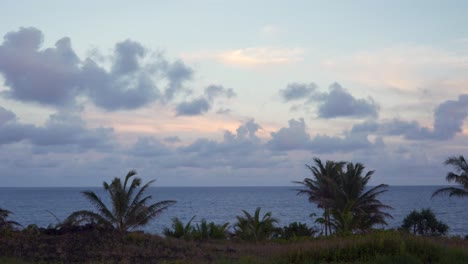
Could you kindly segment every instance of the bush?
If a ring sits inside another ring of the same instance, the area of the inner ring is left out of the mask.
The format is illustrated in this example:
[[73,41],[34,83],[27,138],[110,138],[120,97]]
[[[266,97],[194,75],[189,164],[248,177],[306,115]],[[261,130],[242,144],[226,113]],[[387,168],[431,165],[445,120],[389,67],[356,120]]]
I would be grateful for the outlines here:
[[286,240],[295,239],[301,237],[313,237],[314,235],[317,231],[314,229],[307,226],[307,224],[299,222],[294,222],[287,225],[289,226],[284,226],[283,228],[279,228],[278,227],[276,236],[279,238],[286,239]]
[[408,215],[404,218],[401,228],[402,229],[408,232],[425,236],[438,236],[445,235],[449,228],[446,224],[436,219],[435,215],[430,208],[422,209],[421,212],[414,210]]

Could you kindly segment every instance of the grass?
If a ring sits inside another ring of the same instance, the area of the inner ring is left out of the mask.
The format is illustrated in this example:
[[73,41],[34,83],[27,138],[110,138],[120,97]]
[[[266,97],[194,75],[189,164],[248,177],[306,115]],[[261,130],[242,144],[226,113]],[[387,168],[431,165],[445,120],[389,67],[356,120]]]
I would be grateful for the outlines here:
[[230,264],[271,263],[275,264],[342,263],[369,264],[406,263],[410,264],[423,263],[468,263],[468,241],[458,238],[437,238],[419,237],[393,231],[378,231],[370,234],[328,238],[308,239],[297,241],[272,241],[256,243],[250,242],[221,240],[201,241],[190,241],[160,237],[155,235],[135,233],[120,237],[116,234],[109,233],[83,232],[61,235],[30,234],[23,232],[11,233],[0,238],[0,263],[156,263],[178,264],[183,263],[221,263]]

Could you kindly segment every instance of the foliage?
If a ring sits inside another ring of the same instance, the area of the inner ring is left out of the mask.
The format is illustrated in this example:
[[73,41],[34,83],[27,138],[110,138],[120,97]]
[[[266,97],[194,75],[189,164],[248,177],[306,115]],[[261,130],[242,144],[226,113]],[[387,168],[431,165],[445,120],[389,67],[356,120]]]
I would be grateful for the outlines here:
[[468,164],[463,155],[458,156],[460,157],[453,156],[449,157],[444,163],[445,165],[449,165],[453,166],[456,172],[448,172],[446,178],[447,182],[454,182],[461,186],[459,187],[447,187],[441,188],[435,191],[432,196],[433,197],[440,194],[448,194],[449,196],[468,197]]
[[192,222],[196,216],[193,216],[185,225],[180,219],[176,217],[172,219],[172,229],[168,228],[164,228],[163,234],[167,237],[182,238],[188,240],[192,239],[195,240],[221,239],[227,239],[228,233],[229,223],[225,223],[221,225],[216,224],[213,222],[207,222],[206,219],[202,219],[200,223],[198,223],[193,227]]
[[430,208],[426,208],[428,209],[423,209],[419,212],[414,210],[408,215],[404,219],[401,228],[406,231],[415,234],[426,236],[438,236],[445,235],[449,228],[446,224],[436,219],[435,215]]
[[381,184],[367,190],[366,186],[375,171],[369,171],[364,174],[365,167],[359,163],[351,163],[328,161],[324,165],[320,159],[314,158],[315,166],[306,165],[312,173],[313,178],[306,178],[301,182],[295,182],[303,185],[306,189],[299,189],[297,194],[304,194],[308,196],[309,202],[317,204],[318,208],[324,209],[323,217],[315,221],[324,225],[325,231],[325,235],[331,234],[333,229],[337,234],[347,234],[359,232],[365,232],[371,229],[374,225],[378,224],[387,225],[385,218],[391,218],[390,214],[383,211],[386,209],[391,209],[391,207],[382,203],[378,200],[378,196],[387,191],[387,185]]
[[260,219],[260,212],[261,208],[257,207],[253,215],[244,210],[243,209],[244,216],[237,216],[237,222],[234,227],[236,235],[243,240],[252,241],[258,242],[259,241],[271,239],[273,234],[276,229],[275,225],[278,221],[277,219],[272,217],[272,213],[268,212]]
[[[92,224],[106,228],[117,229],[120,233],[124,233],[131,229],[146,225],[148,222],[156,217],[169,206],[175,203],[175,201],[162,201],[147,205],[152,196],[143,196],[146,190],[154,180],[147,183],[138,190],[141,184],[141,178],[131,178],[136,175],[136,171],[130,170],[126,176],[123,185],[120,178],[114,178],[110,185],[106,182],[103,183],[104,190],[108,193],[113,208],[108,208],[102,200],[92,191],[85,191],[81,193],[92,203],[97,210],[97,213],[92,211],[84,210],[72,213],[65,221],[67,224],[74,225],[84,223]],[[132,179],[131,183],[128,182]]]
[[200,224],[197,224],[193,235],[194,239],[198,240],[215,239],[225,239],[228,237],[228,233],[229,223],[220,224],[216,224],[213,222],[207,222],[206,219],[202,219]]
[[193,235],[194,229],[194,228],[191,224],[195,217],[194,215],[184,226],[184,224],[178,217],[172,218],[172,229],[166,228],[164,229],[163,234],[167,237],[182,238],[187,239],[191,239]]
[[354,235],[343,237],[320,238],[311,240],[298,240],[281,242],[255,243],[232,241],[203,241],[197,242],[162,238],[156,235],[132,232],[123,235],[123,239],[117,239],[111,234],[97,232],[92,230],[78,232],[72,235],[47,235],[43,233],[32,235],[28,233],[16,231],[13,236],[0,236],[0,259],[16,260],[20,263],[198,263],[271,263],[275,264],[297,263],[360,263],[364,264],[377,263],[443,263],[457,264],[468,263],[468,241],[457,239],[425,237],[390,231],[378,231],[366,234]]
[[314,229],[310,227],[308,227],[306,223],[297,222],[293,222],[288,225],[289,226],[285,226],[282,228],[278,228],[276,232],[278,237],[284,239],[288,240],[303,237],[313,237],[314,235],[317,231]]
[[10,231],[16,229],[16,227],[21,226],[20,224],[14,221],[8,220],[9,215],[12,214],[9,210],[4,209],[0,208],[0,230],[1,232]]

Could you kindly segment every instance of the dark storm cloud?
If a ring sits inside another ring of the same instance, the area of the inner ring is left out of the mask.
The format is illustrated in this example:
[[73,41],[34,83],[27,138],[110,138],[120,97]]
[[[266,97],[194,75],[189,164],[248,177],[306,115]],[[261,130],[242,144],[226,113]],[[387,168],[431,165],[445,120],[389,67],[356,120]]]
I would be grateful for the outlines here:
[[285,89],[280,90],[280,94],[284,101],[287,102],[289,101],[305,99],[312,95],[317,89],[319,87],[314,83],[307,84],[295,83],[289,83]]
[[0,121],[0,144],[6,144],[23,141],[27,141],[36,147],[39,147],[38,151],[45,152],[57,150],[74,152],[79,151],[83,151],[91,149],[107,150],[112,148],[112,142],[113,130],[109,128],[100,128],[90,129],[86,128],[84,121],[78,116],[71,114],[65,114],[63,113],[51,115],[48,121],[42,126],[37,126],[29,124],[23,124],[18,122],[16,116],[12,112],[0,107],[0,118],[7,116],[7,118]]
[[[110,111],[122,109],[136,109],[157,101],[167,102],[173,99],[176,94],[183,89],[184,82],[192,78],[193,71],[181,61],[170,62],[162,56],[151,57],[150,52],[137,42],[126,40],[115,45],[114,53],[111,57],[110,71],[91,58],[80,59],[73,50],[69,38],[63,38],[57,41],[54,48],[41,49],[43,38],[42,32],[35,28],[21,28],[17,31],[7,33],[0,47],[0,72],[4,77],[6,86],[11,89],[3,92],[3,96],[21,101],[38,103],[58,107],[74,105],[78,96],[87,96],[95,105]],[[159,90],[155,76],[159,81],[167,84],[163,93]]]
[[367,100],[363,99],[357,99],[337,83],[335,83],[330,86],[330,90],[328,94],[325,94],[323,98],[319,99],[320,105],[318,109],[319,117],[326,118],[349,117],[377,117],[378,113],[379,107],[371,98]]
[[367,135],[357,135],[346,133],[344,137],[332,137],[325,135],[318,135],[313,138],[307,133],[305,123],[303,119],[295,120],[293,119],[289,121],[289,126],[280,129],[276,132],[271,132],[272,139],[266,143],[267,147],[276,151],[307,150],[316,153],[350,152],[361,149],[367,149],[373,147],[373,143],[368,140]]
[[198,98],[192,100],[179,103],[176,107],[176,116],[190,116],[201,115],[209,111],[212,107],[216,98],[220,97],[231,98],[236,96],[236,94],[232,88],[225,88],[220,85],[210,85],[204,89],[204,95]]
[[434,124],[432,129],[422,126],[416,121],[406,121],[398,119],[394,119],[389,121],[384,121],[379,123],[375,122],[365,122],[360,124],[354,125],[351,131],[355,134],[360,132],[367,133],[375,133],[383,135],[400,136],[410,140],[448,140],[454,137],[458,133],[462,131],[463,123],[468,116],[468,94],[463,94],[458,97],[458,100],[449,100],[438,105],[434,112]]

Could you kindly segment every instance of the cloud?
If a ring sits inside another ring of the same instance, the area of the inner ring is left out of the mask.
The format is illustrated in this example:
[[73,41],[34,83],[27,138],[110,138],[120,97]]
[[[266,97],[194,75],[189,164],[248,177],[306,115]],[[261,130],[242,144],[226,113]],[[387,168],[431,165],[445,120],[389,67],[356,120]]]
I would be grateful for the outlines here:
[[286,48],[264,47],[247,47],[249,48],[244,48],[219,51],[204,51],[182,55],[183,58],[187,60],[215,60],[227,65],[231,65],[243,67],[250,67],[274,65],[280,65],[294,63],[294,62],[303,61],[304,49],[300,48]]
[[176,107],[176,116],[191,116],[200,115],[205,113],[209,111],[212,107],[216,98],[220,97],[231,98],[236,96],[236,94],[232,88],[225,88],[220,85],[210,85],[204,89],[204,95],[198,98],[193,99],[190,101],[186,101],[179,103]]
[[424,140],[428,139],[435,140],[448,140],[453,138],[457,133],[462,132],[463,122],[468,116],[468,94],[463,94],[458,97],[458,100],[448,100],[438,105],[434,112],[434,121],[433,128],[423,127],[416,121],[406,121],[395,118],[395,119],[388,121],[383,121],[379,123],[375,122],[367,122],[354,125],[352,129],[352,133],[375,133],[383,135],[402,136],[406,139],[411,140]]
[[[297,100],[304,100],[306,104],[318,103],[318,116],[322,118],[354,117],[372,117],[376,118],[378,116],[379,106],[372,98],[364,99],[357,99],[339,84],[337,82],[330,85],[328,93],[319,92],[317,85],[313,83],[307,84],[293,83],[288,85],[285,89],[280,90],[279,92],[284,101],[287,102]],[[301,106],[295,106],[291,109],[296,110],[302,107]]]
[[335,83],[330,86],[330,91],[328,94],[324,94],[322,98],[314,99],[316,98],[311,98],[311,100],[319,100],[321,104],[318,109],[319,117],[326,118],[349,117],[377,117],[378,113],[379,107],[371,97],[367,100],[363,99],[357,99],[354,97],[342,87],[337,83]]
[[81,90],[79,83],[80,70],[78,66],[79,60],[71,47],[71,43],[69,38],[63,38],[57,41],[54,48],[50,48],[43,50],[39,50],[43,40],[43,36],[41,32],[34,28],[21,28],[18,32],[8,32],[4,37],[4,41],[0,47],[0,73],[3,73],[6,85],[12,89],[2,92],[4,96],[18,100],[30,102],[36,102],[47,105],[60,106],[66,105],[74,102],[76,96]]
[[211,109],[211,102],[207,99],[203,97],[199,98],[193,100],[179,103],[176,107],[176,115],[179,116],[191,116],[200,115],[205,113],[209,110]]
[[166,155],[170,153],[170,150],[163,144],[158,140],[154,138],[150,137],[139,137],[138,140],[129,151],[129,153],[135,156],[142,157],[153,157],[157,156]]
[[[435,83],[439,84],[430,88],[436,92],[442,84],[450,88],[450,92],[458,93],[466,90],[466,76],[465,74],[468,69],[467,56],[455,49],[447,50],[427,46],[415,45],[397,45],[373,51],[363,51],[350,55],[332,58],[330,58],[322,62],[324,69],[327,69],[335,75],[339,75],[341,80],[349,80],[360,83],[364,85],[376,87],[389,87],[397,89],[404,92],[414,92]],[[447,94],[447,90],[443,92]]]
[[318,86],[314,83],[307,84],[293,83],[289,83],[285,89],[280,90],[280,94],[284,101],[286,102],[295,100],[299,100],[307,98],[310,96],[317,90]]
[[306,149],[308,144],[310,140],[310,135],[306,131],[306,126],[303,118],[298,120],[292,119],[288,121],[289,126],[284,128],[279,129],[277,132],[271,132],[272,139],[267,143],[270,148],[274,150],[282,150],[284,151],[298,149]]
[[164,140],[164,142],[171,143],[180,143],[181,141],[181,139],[177,136],[168,136],[170,137],[165,137]]
[[170,63],[164,60],[162,64],[163,66],[163,71],[167,77],[169,81],[164,93],[165,99],[166,101],[170,101],[180,92],[185,90],[183,86],[184,82],[192,79],[193,75],[193,70],[189,67],[184,64],[180,59],[172,63]]
[[304,50],[299,48],[279,48],[257,47],[239,49],[222,52],[219,56],[223,63],[232,65],[247,66],[272,65],[279,64],[286,64],[302,60]]
[[208,85],[210,86],[206,87],[204,93],[207,98],[213,99],[216,97],[222,96],[227,98],[231,98],[236,96],[237,95],[232,88],[224,88],[223,86],[219,85]]
[[[86,97],[96,105],[106,110],[113,111],[123,109],[136,109],[157,101],[164,102],[171,101],[183,88],[184,83],[192,78],[193,70],[188,67],[181,61],[170,62],[161,55],[152,57],[152,53],[139,43],[129,39],[115,44],[114,52],[110,58],[110,70],[90,57],[81,59],[77,56],[72,48],[70,39],[65,37],[57,41],[54,48],[41,49],[43,38],[42,32],[35,28],[21,28],[17,31],[5,34],[4,41],[0,46],[0,73],[4,75],[5,85],[10,89],[1,93],[5,97],[26,102],[32,102],[61,108],[75,105],[78,97]],[[168,83],[162,93],[158,85]]]
[[[306,150],[315,153],[351,152],[356,150],[373,148],[374,144],[369,141],[366,135],[346,133],[344,137],[333,137],[325,135],[318,135],[313,138],[307,133],[304,119],[297,120],[293,119],[289,120],[289,126],[280,129],[276,132],[271,132],[272,139],[265,144],[272,150],[279,151]],[[378,142],[380,145],[382,142]]]
[[88,128],[82,119],[74,114],[64,113],[52,114],[43,126],[37,126],[30,124],[23,124],[18,122],[15,113],[0,107],[0,116],[7,116],[7,119],[3,119],[0,125],[0,144],[8,144],[18,142],[28,142],[35,147],[35,151],[40,152],[58,151],[61,152],[81,152],[93,149],[105,151],[112,149],[113,145],[113,130],[110,128],[105,128],[101,127],[92,129]]

